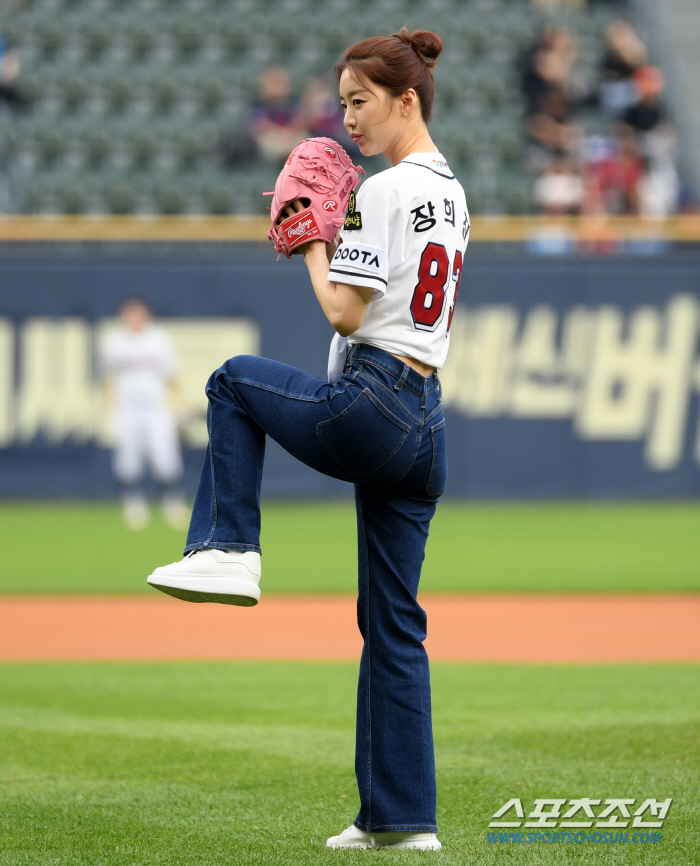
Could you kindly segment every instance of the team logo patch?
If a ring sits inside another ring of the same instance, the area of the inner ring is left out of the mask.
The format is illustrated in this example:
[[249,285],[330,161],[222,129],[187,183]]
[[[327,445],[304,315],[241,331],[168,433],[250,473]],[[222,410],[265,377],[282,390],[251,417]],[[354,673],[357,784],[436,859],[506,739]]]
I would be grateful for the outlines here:
[[336,211],[337,207],[337,202],[334,200],[325,200],[322,206],[324,210],[331,211]]
[[337,152],[331,147],[325,144],[324,149],[326,153],[327,153],[334,158],[337,158]]
[[303,216],[296,218],[292,217],[291,222],[287,225],[283,224],[282,227],[289,241],[291,247],[294,248],[299,245],[318,236],[320,232],[313,213],[307,212]]
[[354,191],[349,194],[348,207],[344,222],[344,226],[345,230],[358,230],[362,228],[361,212],[356,211],[356,197]]
[[345,243],[338,248],[333,258],[333,264],[341,263],[354,266],[353,268],[365,271],[369,273],[379,273],[387,252],[383,250],[359,244],[351,244]]

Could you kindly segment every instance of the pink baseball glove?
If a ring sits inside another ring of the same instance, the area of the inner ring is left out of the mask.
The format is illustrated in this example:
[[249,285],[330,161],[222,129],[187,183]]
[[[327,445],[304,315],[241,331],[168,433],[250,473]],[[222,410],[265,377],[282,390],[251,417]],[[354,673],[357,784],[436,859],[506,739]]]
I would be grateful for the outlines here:
[[[303,140],[291,153],[277,179],[274,192],[263,195],[273,195],[271,209],[272,224],[267,237],[273,241],[277,252],[283,253],[289,258],[302,245],[313,240],[322,240],[328,243],[333,242],[343,221],[350,194],[357,186],[362,168],[356,167],[341,146],[329,138],[320,137]],[[288,206],[294,211],[293,201],[301,200],[304,208],[290,216],[285,216],[284,209]]]

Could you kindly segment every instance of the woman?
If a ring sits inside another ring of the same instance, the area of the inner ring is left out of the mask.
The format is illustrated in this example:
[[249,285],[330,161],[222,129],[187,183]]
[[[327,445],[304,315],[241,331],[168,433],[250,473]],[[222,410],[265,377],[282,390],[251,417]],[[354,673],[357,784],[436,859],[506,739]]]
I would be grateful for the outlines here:
[[184,561],[154,571],[148,582],[164,591],[189,600],[254,605],[260,597],[259,496],[266,433],[303,462],[328,475],[355,483],[359,558],[358,622],[364,641],[358,689],[356,767],[361,806],[353,826],[327,841],[330,848],[394,847],[439,850],[428,658],[423,647],[427,619],[416,598],[429,525],[446,480],[445,431],[437,369],[444,364],[470,223],[463,191],[427,132],[434,92],[432,69],[442,47],[438,35],[423,31],[410,34],[405,28],[398,34],[365,40],[349,48],[336,66],[345,125],[363,155],[386,154],[393,167],[367,180],[350,203],[339,247],[312,241],[303,254],[319,304],[338,334],[350,338],[342,376],[331,384],[274,361],[245,355],[230,359],[208,382],[210,442],[193,512]]

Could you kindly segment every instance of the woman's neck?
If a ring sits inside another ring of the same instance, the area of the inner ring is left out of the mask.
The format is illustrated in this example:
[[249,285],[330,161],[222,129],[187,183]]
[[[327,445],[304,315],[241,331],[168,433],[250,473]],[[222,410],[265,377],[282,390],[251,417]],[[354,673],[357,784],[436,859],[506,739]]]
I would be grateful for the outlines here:
[[428,131],[427,127],[421,124],[416,130],[410,130],[397,141],[384,151],[384,154],[394,166],[397,165],[408,156],[414,153],[435,153],[439,152],[432,140]]

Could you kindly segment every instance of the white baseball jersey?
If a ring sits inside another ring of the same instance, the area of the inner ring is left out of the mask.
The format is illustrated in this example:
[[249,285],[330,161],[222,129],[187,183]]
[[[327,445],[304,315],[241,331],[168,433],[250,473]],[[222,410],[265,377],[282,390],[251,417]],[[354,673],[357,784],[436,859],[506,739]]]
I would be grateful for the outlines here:
[[158,480],[174,484],[182,474],[182,460],[175,417],[168,404],[168,383],[179,370],[179,361],[170,339],[162,329],[154,325],[149,325],[139,332],[131,332],[122,326],[108,333],[100,346],[99,361],[102,374],[112,377],[114,392],[114,433],[115,437],[114,470],[118,479],[125,483],[138,483],[149,464]]
[[395,166],[366,180],[355,197],[351,197],[338,249],[330,266],[329,281],[374,288],[374,293],[362,325],[348,339],[349,343],[366,343],[394,354],[413,358],[432,367],[441,368],[446,360],[449,344],[449,330],[462,272],[463,256],[468,242],[470,222],[463,188],[450,170],[443,156],[435,153],[413,153]]
[[147,325],[141,332],[132,332],[122,327],[109,333],[100,348],[100,360],[101,372],[113,378],[115,402],[117,406],[134,405],[157,407],[167,405],[168,396],[167,385],[179,370],[179,361],[169,338],[162,329],[154,325]]

